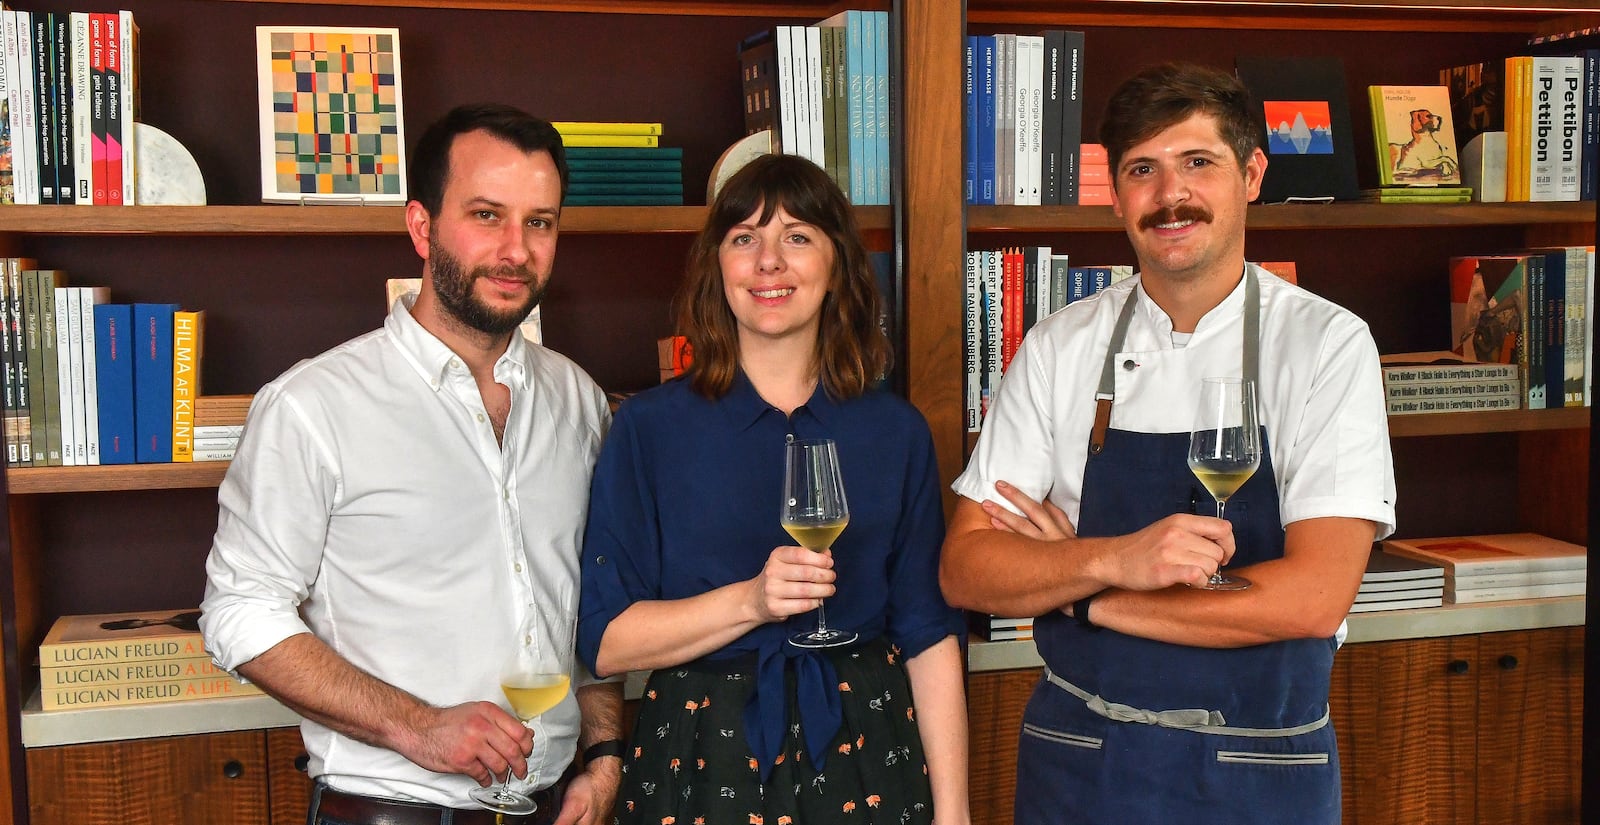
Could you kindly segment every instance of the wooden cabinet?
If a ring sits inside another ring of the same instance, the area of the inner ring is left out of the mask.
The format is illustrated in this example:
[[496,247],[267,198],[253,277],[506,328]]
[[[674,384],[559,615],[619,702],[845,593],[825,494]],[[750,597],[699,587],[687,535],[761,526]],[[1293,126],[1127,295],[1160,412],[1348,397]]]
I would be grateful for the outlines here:
[[1400,822],[1421,825],[1487,825],[1492,822],[1548,825],[1579,822],[1583,628],[1556,629],[1350,645],[1336,658],[1331,702],[1343,770],[1346,825],[1383,825]]
[[31,820],[36,825],[292,825],[304,822],[312,784],[305,773],[303,750],[297,729],[287,728],[29,749],[27,755]]

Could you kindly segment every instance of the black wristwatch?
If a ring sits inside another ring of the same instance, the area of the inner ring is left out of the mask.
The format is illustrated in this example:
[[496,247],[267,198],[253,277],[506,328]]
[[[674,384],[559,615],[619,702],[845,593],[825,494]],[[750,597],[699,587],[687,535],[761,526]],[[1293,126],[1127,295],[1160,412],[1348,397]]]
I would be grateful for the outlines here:
[[624,742],[620,739],[608,739],[596,743],[583,750],[583,760],[586,765],[604,757],[622,757],[624,752]]
[[1089,630],[1098,630],[1099,626],[1094,624],[1089,617],[1090,606],[1093,599],[1100,594],[1095,593],[1073,602],[1073,615],[1078,624]]

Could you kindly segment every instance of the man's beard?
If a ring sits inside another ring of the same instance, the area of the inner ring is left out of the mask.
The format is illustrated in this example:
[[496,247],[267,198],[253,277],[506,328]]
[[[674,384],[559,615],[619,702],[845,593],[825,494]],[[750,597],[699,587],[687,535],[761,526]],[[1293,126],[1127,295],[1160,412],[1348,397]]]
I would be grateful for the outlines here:
[[[528,267],[478,267],[467,273],[461,261],[430,237],[429,269],[431,273],[434,292],[443,311],[467,327],[491,335],[501,335],[516,330],[543,298],[545,287]],[[487,277],[500,277],[524,281],[530,285],[530,294],[521,308],[497,312],[486,305],[474,294],[474,286],[478,279]]]
[[1203,207],[1187,204],[1183,204],[1176,207],[1160,209],[1150,213],[1141,218],[1138,224],[1140,229],[1150,229],[1163,224],[1168,224],[1183,221],[1193,221],[1199,223],[1211,223],[1214,219],[1213,213]]

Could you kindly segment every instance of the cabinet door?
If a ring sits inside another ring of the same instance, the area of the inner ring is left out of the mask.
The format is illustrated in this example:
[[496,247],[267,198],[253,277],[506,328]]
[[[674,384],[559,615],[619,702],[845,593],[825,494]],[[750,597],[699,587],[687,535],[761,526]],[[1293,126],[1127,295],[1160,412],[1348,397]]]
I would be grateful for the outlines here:
[[1345,825],[1473,825],[1476,750],[1474,724],[1477,715],[1476,636],[1347,645],[1336,655],[1330,699],[1341,763]]
[[33,825],[250,825],[266,825],[267,779],[263,734],[259,731],[240,732],[28,749],[27,758],[31,820]]
[[1556,825],[1579,822],[1583,672],[1583,627],[1574,627],[1488,634],[1480,636],[1477,791],[1478,822],[1499,825]]
[[307,772],[308,759],[298,727],[272,729],[266,732],[267,764],[270,814],[269,818],[271,825],[302,825],[305,821],[313,784]]
[[975,673],[969,677],[970,780],[970,805],[974,825],[1010,825],[1013,820],[1017,750],[1024,709],[1042,675],[1038,669]]

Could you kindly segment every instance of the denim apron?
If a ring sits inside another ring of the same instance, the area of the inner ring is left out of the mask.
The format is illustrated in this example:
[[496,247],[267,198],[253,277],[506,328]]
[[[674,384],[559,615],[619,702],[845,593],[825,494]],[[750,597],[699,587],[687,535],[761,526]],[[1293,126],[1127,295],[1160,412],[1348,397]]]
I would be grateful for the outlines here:
[[[1224,823],[1294,823],[1339,825],[1341,780],[1327,702],[1334,640],[1302,639],[1234,649],[1208,649],[1147,640],[1081,624],[1056,611],[1035,620],[1035,640],[1047,668],[1025,711],[1019,749],[1015,823],[1019,825],[1067,823],[1220,825]],[[1124,536],[1176,512],[1214,513],[1214,503],[1187,466],[1189,433],[1138,433],[1109,428],[1117,368],[1136,369],[1136,359],[1117,361],[1138,296],[1131,291],[1112,334],[1097,396],[1097,413],[1084,475],[1078,533],[1082,537]],[[1243,566],[1282,557],[1284,541],[1274,473],[1264,431],[1261,467],[1227,503],[1237,547],[1231,566]],[[1256,274],[1246,266],[1243,377],[1258,379],[1260,303]],[[1208,597],[1227,600],[1232,595],[1221,591]]]

